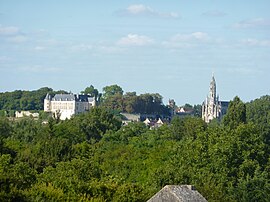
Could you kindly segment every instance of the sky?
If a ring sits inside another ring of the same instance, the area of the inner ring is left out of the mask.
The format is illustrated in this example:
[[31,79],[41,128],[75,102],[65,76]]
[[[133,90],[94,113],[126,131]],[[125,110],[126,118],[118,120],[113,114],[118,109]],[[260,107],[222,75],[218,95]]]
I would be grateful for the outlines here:
[[57,90],[61,89],[77,93],[92,85],[101,92],[103,87],[116,84],[122,87],[125,93],[135,91],[138,95],[144,93],[158,93],[162,95],[164,104],[170,99],[174,99],[177,105],[189,104],[201,104],[208,94],[211,78],[214,73],[217,85],[217,92],[222,100],[231,100],[236,96],[247,102],[269,93],[270,85],[270,0],[171,0],[167,1],[155,0],[136,1],[122,0],[56,0],[0,0],[0,92],[19,90],[35,90],[45,86]]

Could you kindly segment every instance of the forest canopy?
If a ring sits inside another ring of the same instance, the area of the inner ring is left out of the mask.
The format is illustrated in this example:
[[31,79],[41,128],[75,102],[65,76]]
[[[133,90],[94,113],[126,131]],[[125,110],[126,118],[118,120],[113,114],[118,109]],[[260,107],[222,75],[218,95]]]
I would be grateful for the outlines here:
[[[115,85],[106,86],[102,89],[102,93],[92,85],[88,86],[83,90],[80,93],[88,95],[95,98],[96,102],[98,105],[109,109],[116,112],[122,112],[140,114],[153,114],[158,115],[162,114],[166,116],[171,115],[171,108],[164,104],[162,95],[158,93],[146,93],[138,95],[134,92],[126,92],[119,86],[115,84]],[[44,98],[48,92],[52,97],[56,94],[61,94],[72,93],[62,90],[54,91],[52,88],[44,87],[37,90],[30,91],[16,90],[12,92],[8,92],[0,93],[0,116],[14,116],[14,111],[21,111],[25,110],[36,111],[42,112],[44,108]],[[201,114],[200,105],[193,106],[189,104],[185,104],[185,108],[189,110],[194,110],[194,114],[198,116]]]
[[213,121],[206,125],[201,118],[189,116],[184,118],[176,117],[169,124],[165,124],[159,128],[151,130],[142,122],[131,123],[126,126],[121,126],[120,120],[103,107],[96,107],[88,113],[75,116],[69,120],[61,121],[50,118],[47,124],[43,124],[41,120],[37,120],[27,117],[15,121],[11,121],[4,117],[0,118],[0,201],[146,201],[163,187],[168,184],[192,184],[209,201],[270,201],[270,96],[264,96],[248,103],[243,103],[239,97],[234,98],[229,105],[228,113],[221,122]]

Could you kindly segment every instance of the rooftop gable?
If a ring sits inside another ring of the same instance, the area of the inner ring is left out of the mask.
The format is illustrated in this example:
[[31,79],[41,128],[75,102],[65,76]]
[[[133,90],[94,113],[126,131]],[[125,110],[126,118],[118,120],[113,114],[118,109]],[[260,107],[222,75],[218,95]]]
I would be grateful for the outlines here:
[[164,187],[151,198],[147,201],[150,202],[172,202],[170,201],[177,202],[207,202],[207,200],[191,185],[167,185]]

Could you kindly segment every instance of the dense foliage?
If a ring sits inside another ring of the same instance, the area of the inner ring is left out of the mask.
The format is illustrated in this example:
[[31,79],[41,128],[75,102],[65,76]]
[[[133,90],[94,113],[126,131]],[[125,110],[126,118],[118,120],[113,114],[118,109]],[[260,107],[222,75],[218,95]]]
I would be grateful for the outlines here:
[[269,153],[270,139],[270,96],[265,96],[246,104],[237,97],[230,103],[228,112],[224,120],[220,123],[214,121],[207,125],[200,118],[192,117],[181,118],[175,117],[169,125],[165,125],[152,131],[140,122],[131,123],[121,127],[121,122],[106,110],[98,107],[85,114],[79,115],[65,121],[50,119],[46,125],[27,117],[16,121],[9,121],[5,118],[0,118],[0,201],[145,201],[167,184],[193,184],[208,201],[270,201],[270,157]]
[[43,105],[44,99],[47,93],[49,93],[53,95],[57,93],[66,93],[68,92],[62,90],[58,91],[53,91],[53,89],[46,87],[31,91],[27,91],[17,90],[12,92],[8,92],[0,93],[0,110],[43,110]]
[[[124,94],[123,90],[120,86],[116,85],[105,86],[103,89],[103,93],[99,93],[99,92],[93,85],[89,85],[91,86],[84,88],[86,89],[80,92],[83,94],[87,94],[93,97],[95,97],[97,104],[112,110],[119,112],[137,113],[144,114],[161,114],[170,115],[170,109],[163,104],[162,100],[162,96],[157,93],[152,94],[148,93],[139,95],[136,95],[136,92],[128,92]],[[0,116],[14,116],[15,110],[19,111],[24,110],[30,110],[39,111],[44,109],[44,99],[47,93],[53,96],[58,93],[68,93],[64,90],[54,91],[53,89],[46,87],[31,91],[26,91],[18,90],[11,92],[0,93]]]
[[124,95],[120,94],[116,94],[108,97],[103,101],[101,105],[107,108],[120,111],[123,112],[139,114],[161,114],[168,115],[170,114],[170,110],[167,106],[163,105],[162,98],[162,96],[157,93],[155,94],[149,94],[149,93],[138,95],[137,96],[135,92],[129,92]]

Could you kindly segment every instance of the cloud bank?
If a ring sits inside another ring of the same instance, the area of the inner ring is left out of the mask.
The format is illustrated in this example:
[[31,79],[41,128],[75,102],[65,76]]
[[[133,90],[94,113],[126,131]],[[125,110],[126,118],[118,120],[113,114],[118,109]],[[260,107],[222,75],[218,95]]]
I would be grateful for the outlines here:
[[211,17],[221,17],[226,16],[226,13],[218,10],[211,10],[206,12],[205,11],[202,15],[204,16]]
[[233,27],[236,28],[242,29],[247,28],[257,28],[270,27],[270,19],[260,18],[252,18],[254,19],[244,20],[234,24]]
[[120,15],[131,16],[150,16],[154,17],[169,18],[178,18],[181,16],[176,12],[162,12],[154,9],[148,6],[141,4],[132,4],[125,9],[120,11]]
[[154,40],[146,36],[142,35],[132,34],[128,34],[128,35],[120,39],[117,43],[117,45],[126,46],[143,46],[150,45],[154,43]]
[[0,35],[14,35],[19,33],[19,29],[18,27],[10,26],[4,26],[0,25]]

